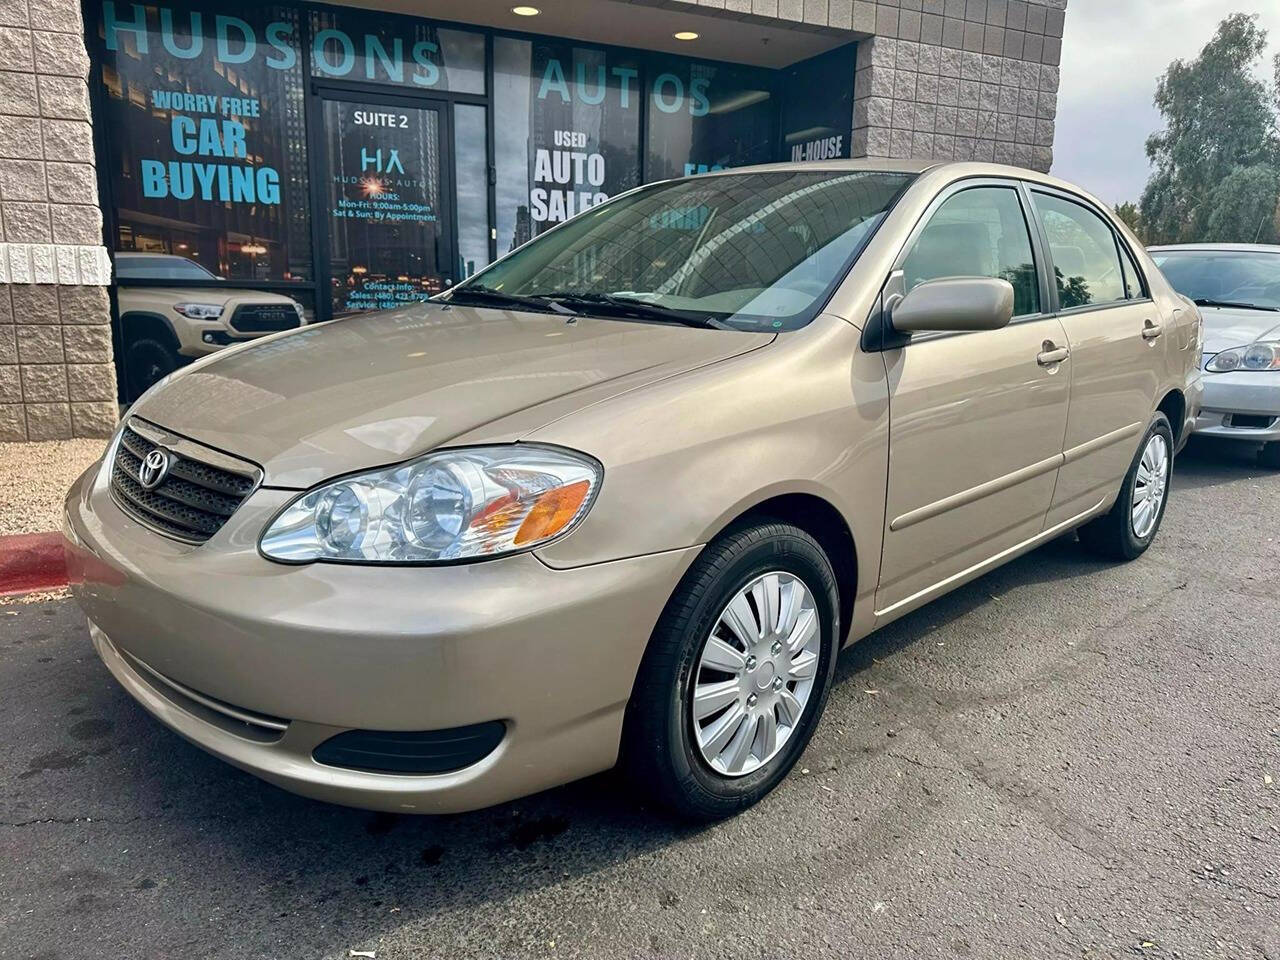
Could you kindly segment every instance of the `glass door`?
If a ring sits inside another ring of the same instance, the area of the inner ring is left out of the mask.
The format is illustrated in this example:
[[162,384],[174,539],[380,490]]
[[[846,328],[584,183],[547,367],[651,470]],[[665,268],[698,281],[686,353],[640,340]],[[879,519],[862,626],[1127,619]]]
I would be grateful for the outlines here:
[[322,187],[323,207],[315,213],[328,219],[326,254],[333,317],[400,306],[439,293],[454,283],[453,229],[450,204],[447,111],[439,104],[390,98],[342,98],[323,96],[321,107],[325,167]]

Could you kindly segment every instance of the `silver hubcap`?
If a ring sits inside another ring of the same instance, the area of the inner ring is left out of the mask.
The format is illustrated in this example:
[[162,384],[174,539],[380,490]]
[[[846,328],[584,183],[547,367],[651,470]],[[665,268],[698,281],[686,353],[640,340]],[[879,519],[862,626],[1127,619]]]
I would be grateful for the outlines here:
[[1140,540],[1148,537],[1155,528],[1166,494],[1169,476],[1170,460],[1168,443],[1162,435],[1156,434],[1149,439],[1139,461],[1132,502],[1131,521],[1134,533]]
[[821,624],[811,592],[800,579],[781,571],[762,574],[739,591],[723,610],[706,641],[694,674],[691,708],[694,734],[703,759],[718,773],[735,777],[750,773],[777,755],[795,730],[814,689],[820,656]]

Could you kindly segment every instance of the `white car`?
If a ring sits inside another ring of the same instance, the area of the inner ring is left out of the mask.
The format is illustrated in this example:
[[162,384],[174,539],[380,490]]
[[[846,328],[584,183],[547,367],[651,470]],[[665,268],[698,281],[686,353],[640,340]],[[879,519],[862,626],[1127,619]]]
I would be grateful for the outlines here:
[[209,286],[207,282],[221,279],[195,261],[177,255],[118,251],[115,256],[118,310],[121,334],[124,399],[130,403],[150,386],[186,362],[236,343],[306,324],[303,306],[290,297],[268,291]]
[[1195,433],[1261,444],[1260,460],[1263,465],[1280,470],[1280,246],[1248,244],[1205,244],[1151,246],[1149,253],[1174,288],[1197,304],[1204,318],[1204,395],[1202,411],[1195,425]]

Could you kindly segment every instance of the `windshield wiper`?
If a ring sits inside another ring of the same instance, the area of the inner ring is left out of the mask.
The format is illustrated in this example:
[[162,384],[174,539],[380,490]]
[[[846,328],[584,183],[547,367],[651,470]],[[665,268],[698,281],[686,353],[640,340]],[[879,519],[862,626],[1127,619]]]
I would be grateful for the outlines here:
[[544,299],[581,311],[607,316],[627,316],[659,322],[674,323],[697,328],[734,329],[715,318],[705,315],[692,315],[686,312],[652,303],[642,299],[605,293],[579,292],[554,292],[541,295]]
[[1210,298],[1196,298],[1193,302],[1198,306],[1203,306],[1240,309],[1247,309],[1274,312],[1280,312],[1280,308],[1244,302],[1227,301]]
[[567,315],[573,315],[574,311],[547,297],[513,295],[478,287],[463,287],[454,288],[448,295],[447,303],[457,302],[483,306],[506,307]]

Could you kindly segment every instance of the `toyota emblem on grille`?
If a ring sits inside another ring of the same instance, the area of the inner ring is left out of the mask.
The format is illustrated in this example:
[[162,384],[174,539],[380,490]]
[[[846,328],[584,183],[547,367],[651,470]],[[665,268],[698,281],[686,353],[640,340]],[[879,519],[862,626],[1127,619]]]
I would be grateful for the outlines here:
[[150,491],[159,486],[166,478],[172,465],[172,456],[162,448],[157,448],[150,451],[141,462],[138,471],[138,479],[144,489]]

